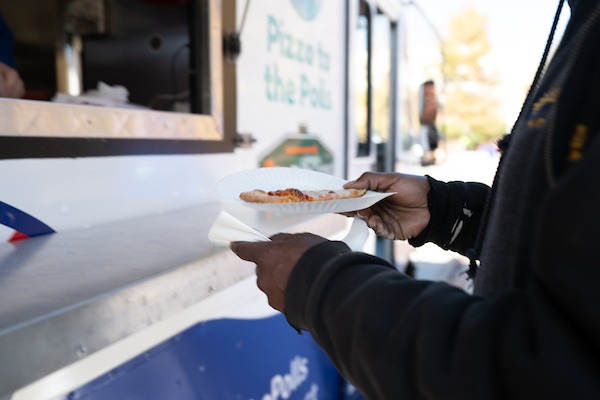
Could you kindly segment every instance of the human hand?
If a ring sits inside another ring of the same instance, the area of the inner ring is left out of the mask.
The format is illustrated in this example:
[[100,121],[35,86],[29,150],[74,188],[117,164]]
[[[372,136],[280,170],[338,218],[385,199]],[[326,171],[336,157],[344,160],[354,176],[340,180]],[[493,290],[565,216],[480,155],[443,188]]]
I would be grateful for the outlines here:
[[365,220],[370,228],[379,236],[384,238],[406,240],[416,236],[427,226],[430,218],[427,196],[430,189],[427,177],[397,173],[381,173],[367,172],[360,176],[357,180],[348,182],[344,188],[366,189],[381,192],[396,192],[396,194],[386,198],[367,209],[361,210],[356,213],[343,213],[347,216],[357,216]]
[[327,241],[325,238],[309,233],[294,234],[280,233],[271,237],[271,242],[234,242],[230,244],[230,249],[242,259],[256,264],[257,286],[267,295],[269,305],[282,313],[285,305],[285,292],[290,274],[301,257],[308,249],[320,243]]
[[17,70],[1,62],[0,63],[0,97],[19,98],[23,97],[25,90],[24,84]]

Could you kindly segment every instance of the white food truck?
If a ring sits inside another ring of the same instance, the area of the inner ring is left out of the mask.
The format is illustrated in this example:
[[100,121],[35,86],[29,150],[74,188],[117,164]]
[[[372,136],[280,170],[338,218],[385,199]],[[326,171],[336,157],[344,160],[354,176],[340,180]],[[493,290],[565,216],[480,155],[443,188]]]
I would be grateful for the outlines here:
[[[400,127],[400,2],[365,0],[0,0],[0,11],[13,32],[18,69],[27,88],[24,98],[0,100],[0,399],[360,399],[360,394],[346,384],[308,333],[299,336],[256,287],[254,267],[208,239],[208,231],[222,210],[263,233],[308,231],[331,238],[342,238],[350,226],[347,218],[332,213],[284,214],[252,209],[239,202],[223,200],[215,188],[222,179],[240,172],[275,166],[313,170],[348,180],[367,170],[393,170],[403,139]],[[394,261],[394,244],[371,237],[363,248]]]

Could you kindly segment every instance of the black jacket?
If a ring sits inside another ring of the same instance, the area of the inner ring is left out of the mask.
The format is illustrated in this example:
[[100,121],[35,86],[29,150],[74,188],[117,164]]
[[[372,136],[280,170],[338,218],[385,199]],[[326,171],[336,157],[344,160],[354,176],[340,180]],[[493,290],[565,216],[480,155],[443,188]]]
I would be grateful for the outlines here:
[[480,184],[456,182],[444,183],[430,179],[432,189],[428,197],[433,219],[423,235],[410,241],[417,246],[430,240],[447,249],[478,256],[480,264],[475,280],[474,296],[444,283],[412,280],[381,259],[362,253],[354,253],[342,242],[328,242],[311,249],[301,259],[291,275],[286,292],[285,315],[292,326],[309,331],[328,354],[343,375],[370,399],[600,399],[600,190],[600,97],[600,3],[595,0],[582,0],[572,5],[572,16],[562,40],[531,101],[527,104],[514,128],[509,147],[501,162],[490,196],[487,187]]

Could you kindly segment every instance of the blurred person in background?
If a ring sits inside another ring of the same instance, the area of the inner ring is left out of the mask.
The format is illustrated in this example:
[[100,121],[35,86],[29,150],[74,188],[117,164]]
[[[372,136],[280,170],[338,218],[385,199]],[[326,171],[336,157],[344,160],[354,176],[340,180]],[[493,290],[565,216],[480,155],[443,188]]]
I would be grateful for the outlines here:
[[551,34],[527,99],[511,133],[499,145],[503,155],[492,187],[472,182],[441,182],[431,177],[391,173],[366,173],[345,187],[396,193],[373,206],[357,212],[380,237],[407,241],[416,247],[429,242],[471,258],[470,273],[474,285],[471,293],[443,282],[413,280],[383,259],[351,250],[346,244],[311,234],[275,234],[270,242],[233,242],[230,247],[240,258],[256,263],[257,286],[266,294],[270,305],[284,314],[292,328],[309,331],[337,367],[341,374],[369,399],[600,399],[600,248],[598,244],[600,219],[600,2],[596,0],[570,0],[571,18],[550,63],[546,63],[555,27],[563,4],[560,0]]
[[436,152],[440,143],[440,135],[436,125],[438,107],[438,103],[435,84],[431,79],[420,85],[419,92],[419,120],[421,127],[420,133],[422,146],[424,153],[421,159],[421,165],[426,166],[431,165],[436,163]]
[[17,69],[14,51],[14,40],[12,32],[10,28],[0,12],[0,97],[17,98],[21,98],[25,93],[25,87],[23,82]]

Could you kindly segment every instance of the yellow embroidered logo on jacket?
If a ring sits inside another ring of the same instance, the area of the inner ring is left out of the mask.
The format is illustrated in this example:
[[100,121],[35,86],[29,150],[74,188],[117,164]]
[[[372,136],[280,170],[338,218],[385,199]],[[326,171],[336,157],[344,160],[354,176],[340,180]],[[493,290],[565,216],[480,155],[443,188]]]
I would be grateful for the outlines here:
[[[543,127],[546,123],[547,117],[550,109],[550,105],[557,103],[561,90],[562,89],[557,87],[550,90],[534,103],[527,122],[528,128],[535,129]],[[588,139],[588,128],[585,124],[579,123],[575,125],[575,126],[568,144],[567,162],[574,163],[578,161],[582,158],[583,152]]]
[[587,141],[588,133],[588,127],[583,124],[576,124],[574,132],[569,143],[569,150],[567,158],[569,162],[573,163],[579,161],[582,157],[582,153]]
[[545,125],[548,112],[549,106],[556,103],[562,89],[557,87],[552,89],[545,94],[537,101],[534,104],[527,122],[528,126],[533,129],[539,128]]

